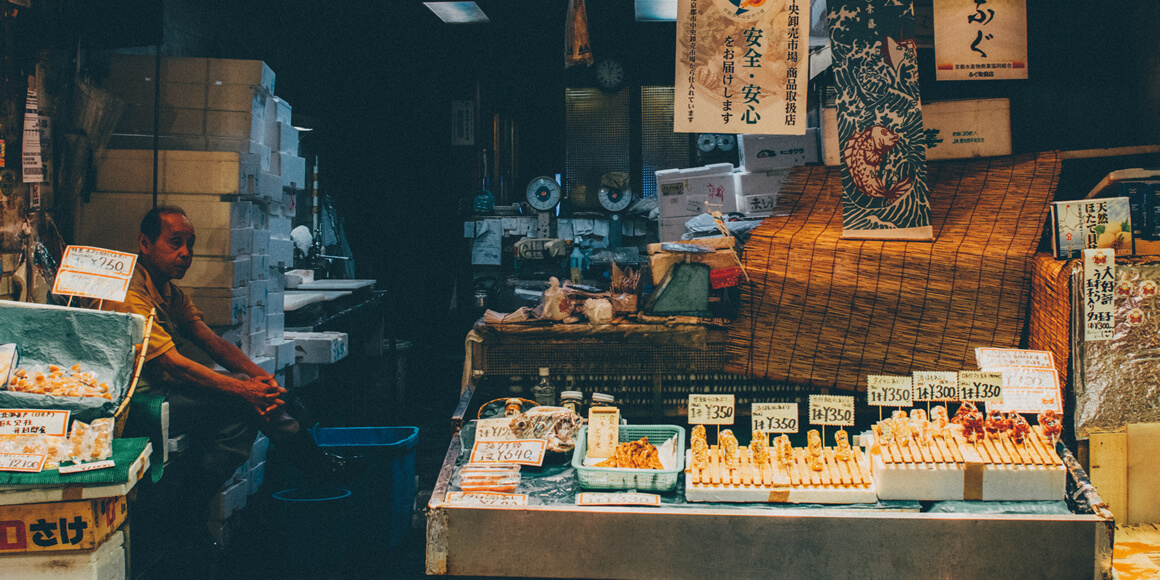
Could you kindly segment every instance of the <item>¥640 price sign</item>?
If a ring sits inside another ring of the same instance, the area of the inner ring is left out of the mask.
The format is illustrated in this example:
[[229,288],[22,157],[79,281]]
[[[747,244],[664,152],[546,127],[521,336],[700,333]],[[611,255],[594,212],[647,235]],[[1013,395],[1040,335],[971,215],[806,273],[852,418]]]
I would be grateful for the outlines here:
[[959,376],[960,400],[967,401],[1002,402],[1003,373],[988,371],[960,371]]
[[908,407],[913,406],[913,383],[911,377],[904,376],[870,375],[867,381],[867,396],[869,405],[877,406]]
[[693,424],[718,425],[734,425],[734,395],[702,394],[690,394],[688,401],[688,423]]
[[541,466],[546,448],[546,441],[541,439],[523,439],[521,440],[495,441],[477,441],[473,446],[469,462],[476,463],[510,463]]
[[915,401],[955,401],[960,400],[958,379],[958,372],[915,371],[913,375]]
[[809,422],[814,425],[849,426],[854,425],[854,398],[850,396],[830,395],[809,395]]
[[756,432],[769,433],[799,433],[798,403],[753,403],[752,408],[752,430]]

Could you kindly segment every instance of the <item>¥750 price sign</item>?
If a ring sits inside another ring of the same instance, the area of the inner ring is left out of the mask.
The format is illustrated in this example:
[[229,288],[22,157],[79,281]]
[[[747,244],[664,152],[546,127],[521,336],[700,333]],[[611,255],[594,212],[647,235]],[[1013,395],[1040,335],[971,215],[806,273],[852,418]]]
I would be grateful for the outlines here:
[[809,423],[816,425],[822,425],[841,426],[854,425],[854,398],[850,396],[830,395],[809,395]]
[[718,425],[734,425],[734,394],[690,394],[688,401],[688,423],[693,424]]

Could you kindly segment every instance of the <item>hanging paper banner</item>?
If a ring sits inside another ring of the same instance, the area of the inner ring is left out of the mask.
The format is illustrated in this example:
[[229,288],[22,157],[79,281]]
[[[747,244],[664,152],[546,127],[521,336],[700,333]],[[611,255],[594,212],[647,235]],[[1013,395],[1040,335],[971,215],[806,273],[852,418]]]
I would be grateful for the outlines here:
[[590,45],[585,4],[584,0],[569,0],[565,34],[566,49],[565,54],[565,68],[580,64],[592,65],[594,59]]
[[1115,248],[1083,250],[1084,278],[1083,294],[1085,307],[1084,314],[1085,341],[1111,340],[1115,333],[1114,309],[1117,284],[1115,273]]
[[1027,15],[1026,0],[934,0],[934,37],[937,80],[976,80],[1027,79],[1028,50],[1027,45]]
[[36,91],[30,86],[27,91],[26,108],[23,128],[22,151],[22,179],[24,183],[41,183],[44,179],[44,168],[41,153],[41,135],[40,116],[38,112],[38,100]]
[[810,0],[678,0],[674,110],[674,132],[804,135],[806,127],[806,103],[808,72]]
[[829,21],[837,104],[837,125],[842,167],[843,203],[843,237],[849,239],[929,240],[933,237],[926,170],[925,143],[920,102],[913,8],[911,0],[837,0],[829,4]]

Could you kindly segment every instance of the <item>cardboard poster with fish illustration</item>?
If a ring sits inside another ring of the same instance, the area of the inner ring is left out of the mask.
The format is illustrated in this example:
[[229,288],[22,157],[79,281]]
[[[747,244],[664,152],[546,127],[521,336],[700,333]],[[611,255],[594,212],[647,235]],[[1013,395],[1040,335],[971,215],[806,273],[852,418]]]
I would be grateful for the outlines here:
[[674,110],[674,132],[799,135],[805,135],[809,44],[810,0],[678,0],[676,46]]
[[926,166],[925,145],[920,98],[912,0],[837,0],[829,3],[828,17],[837,93],[837,124],[842,170],[843,200],[843,237],[849,239],[906,240],[931,240],[933,236]]

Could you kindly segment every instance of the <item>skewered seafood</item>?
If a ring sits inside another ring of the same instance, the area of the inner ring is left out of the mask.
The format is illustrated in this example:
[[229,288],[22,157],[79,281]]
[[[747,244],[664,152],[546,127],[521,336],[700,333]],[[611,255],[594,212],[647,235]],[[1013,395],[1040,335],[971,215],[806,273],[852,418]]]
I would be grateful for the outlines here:
[[718,437],[718,442],[724,453],[724,457],[725,467],[729,469],[736,469],[740,467],[740,451],[739,444],[737,439],[730,429],[726,429],[721,432]]
[[753,437],[750,444],[750,451],[752,461],[758,464],[765,464],[770,462],[770,454],[767,442],[768,436],[764,433],[758,431],[753,433]]
[[1012,440],[1017,444],[1024,444],[1025,440],[1031,433],[1031,429],[1026,419],[1021,415],[1017,413],[1012,413],[1011,418],[1012,422],[1011,435]]
[[851,449],[848,434],[844,429],[839,429],[835,434],[835,441],[836,445],[835,454],[835,458],[840,461],[846,461],[850,459],[851,455]]
[[1039,424],[1043,429],[1044,435],[1053,441],[1061,434],[1062,428],[1062,423],[1059,417],[1052,410],[1046,410],[1037,416]]
[[775,449],[779,463],[782,465],[787,467],[794,462],[794,455],[792,445],[787,435],[783,434],[775,439]]
[[965,415],[961,422],[963,430],[963,434],[967,441],[972,443],[984,440],[986,435],[984,424],[984,418],[982,414],[976,410]]
[[691,444],[693,467],[700,469],[707,467],[709,463],[709,447],[707,443],[705,427],[702,425],[695,425],[692,430],[691,437]]
[[818,430],[810,430],[807,435],[808,441],[808,449],[810,457],[810,468],[815,471],[821,471],[823,468],[822,458],[823,454],[823,444]]
[[996,410],[992,410],[988,412],[985,424],[985,428],[988,434],[995,436],[1000,436],[1009,430],[1012,424],[1011,420],[1001,412]]
[[954,424],[961,424],[967,415],[978,411],[977,407],[971,402],[962,402],[956,412],[954,417],[950,419],[950,422]]
[[894,410],[892,414],[893,429],[894,437],[900,446],[907,446],[912,437],[912,430],[911,425],[908,419],[906,411],[900,410]]

